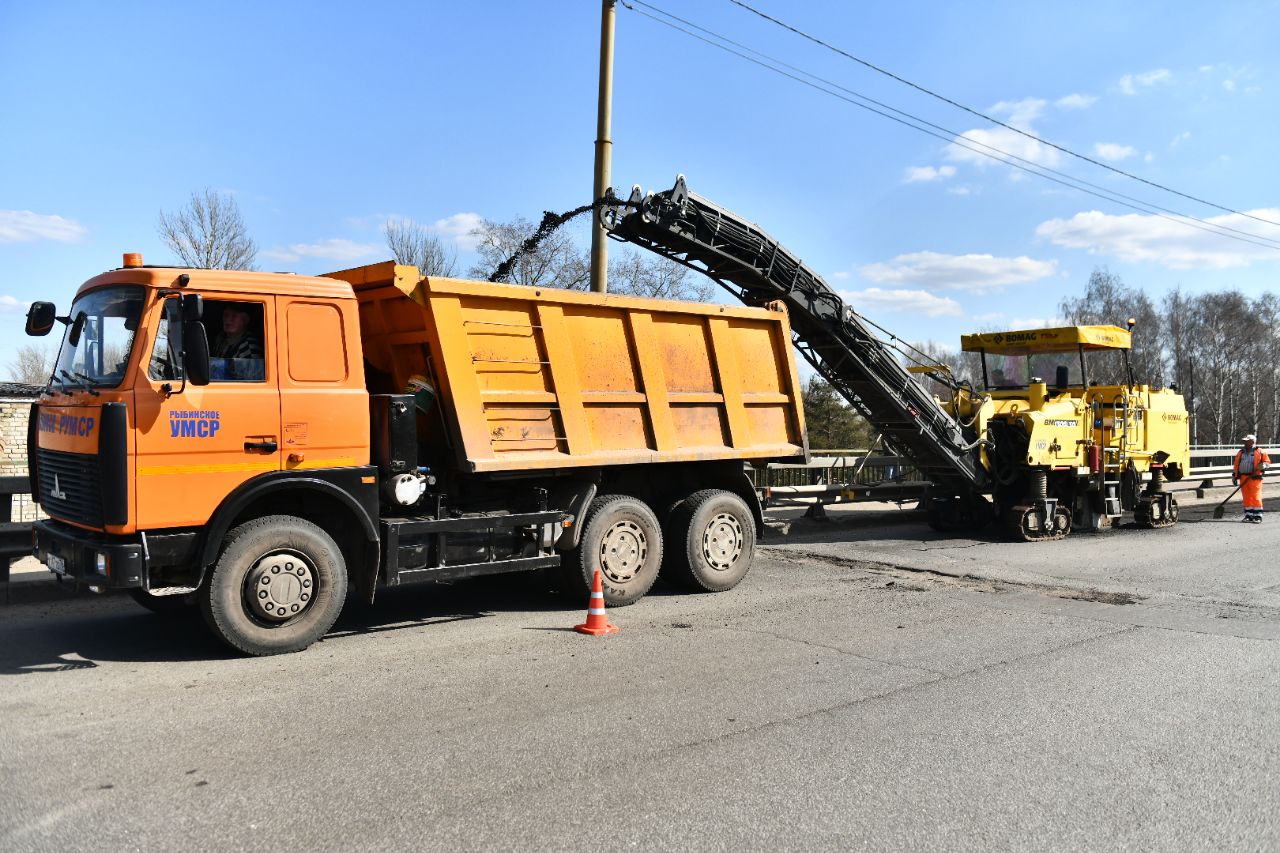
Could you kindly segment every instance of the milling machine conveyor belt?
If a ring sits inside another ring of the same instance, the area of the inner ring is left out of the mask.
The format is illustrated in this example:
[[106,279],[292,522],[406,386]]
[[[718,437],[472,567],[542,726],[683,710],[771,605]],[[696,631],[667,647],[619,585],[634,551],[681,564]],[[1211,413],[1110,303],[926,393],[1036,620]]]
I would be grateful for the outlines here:
[[891,450],[912,460],[923,476],[953,495],[971,495],[985,484],[986,476],[977,459],[976,443],[966,439],[959,426],[900,364],[894,354],[816,273],[754,224],[688,191],[682,176],[672,190],[643,197],[637,187],[629,201],[601,208],[600,222],[613,238],[638,245],[707,275],[747,304],[757,306],[781,299],[788,309],[796,347],[815,370],[881,433]]

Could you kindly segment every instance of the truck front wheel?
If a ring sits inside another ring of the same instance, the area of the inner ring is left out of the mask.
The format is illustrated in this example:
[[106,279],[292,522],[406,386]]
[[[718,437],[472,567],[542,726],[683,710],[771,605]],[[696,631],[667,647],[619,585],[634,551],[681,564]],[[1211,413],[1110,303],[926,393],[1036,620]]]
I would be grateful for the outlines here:
[[662,540],[660,526],[653,512],[644,502],[626,495],[605,495],[593,499],[585,514],[579,546],[563,556],[564,572],[563,593],[579,601],[586,599],[594,570],[600,569],[606,605],[615,607],[633,604],[647,593],[657,578],[662,561]]
[[331,628],[343,605],[347,591],[346,564],[335,541],[316,524],[291,516],[266,516],[238,526],[227,535],[220,555],[200,593],[200,605],[210,629],[226,644],[243,653],[260,656],[300,651],[318,640]]
[[693,590],[715,592],[733,589],[746,575],[752,562],[756,537],[754,518],[743,499],[731,492],[720,490],[702,490],[691,495],[673,511],[669,524],[667,560],[663,568],[665,578]]

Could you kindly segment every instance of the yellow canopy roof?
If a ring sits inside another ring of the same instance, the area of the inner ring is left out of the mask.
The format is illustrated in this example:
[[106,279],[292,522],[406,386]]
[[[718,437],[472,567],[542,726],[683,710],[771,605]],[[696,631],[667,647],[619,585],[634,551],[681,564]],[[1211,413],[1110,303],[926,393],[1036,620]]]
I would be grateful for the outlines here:
[[1086,350],[1131,349],[1131,332],[1118,327],[1108,325],[1104,326],[1078,326],[962,335],[960,348],[966,352],[985,351],[989,353],[1014,354],[1027,354],[1045,352],[1075,352],[1080,345]]

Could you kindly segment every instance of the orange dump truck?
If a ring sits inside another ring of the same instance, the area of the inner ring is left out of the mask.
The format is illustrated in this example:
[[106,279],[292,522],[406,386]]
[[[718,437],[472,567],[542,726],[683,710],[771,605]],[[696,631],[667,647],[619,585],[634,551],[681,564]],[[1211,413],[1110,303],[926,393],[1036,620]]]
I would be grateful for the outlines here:
[[54,375],[32,412],[28,449],[33,491],[50,518],[34,525],[35,551],[52,571],[95,589],[125,588],[152,610],[200,609],[212,630],[230,646],[252,655],[296,651],[324,636],[351,592],[371,601],[378,586],[543,569],[562,590],[585,597],[593,570],[601,569],[607,602],[626,605],[645,595],[659,573],[696,590],[733,588],[748,571],[761,523],[760,508],[743,464],[806,456],[802,407],[785,311],[653,300],[419,276],[417,268],[385,263],[315,277],[142,266],[139,256],[125,255],[125,266],[86,281],[64,317],[47,301],[31,306],[26,331],[36,336],[65,325]]

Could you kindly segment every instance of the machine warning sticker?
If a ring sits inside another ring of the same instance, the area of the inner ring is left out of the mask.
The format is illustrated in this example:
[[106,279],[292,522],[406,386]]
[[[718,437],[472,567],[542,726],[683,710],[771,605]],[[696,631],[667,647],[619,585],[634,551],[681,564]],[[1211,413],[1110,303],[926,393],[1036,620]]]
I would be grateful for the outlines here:
[[1074,419],[1046,419],[1044,422],[1046,426],[1063,427],[1074,427],[1079,426],[1079,421]]
[[288,422],[283,425],[284,444],[287,446],[299,446],[306,445],[308,440],[308,423],[304,422]]
[[180,437],[213,438],[220,427],[220,412],[216,410],[176,410],[169,413],[170,421],[171,437],[176,438]]

